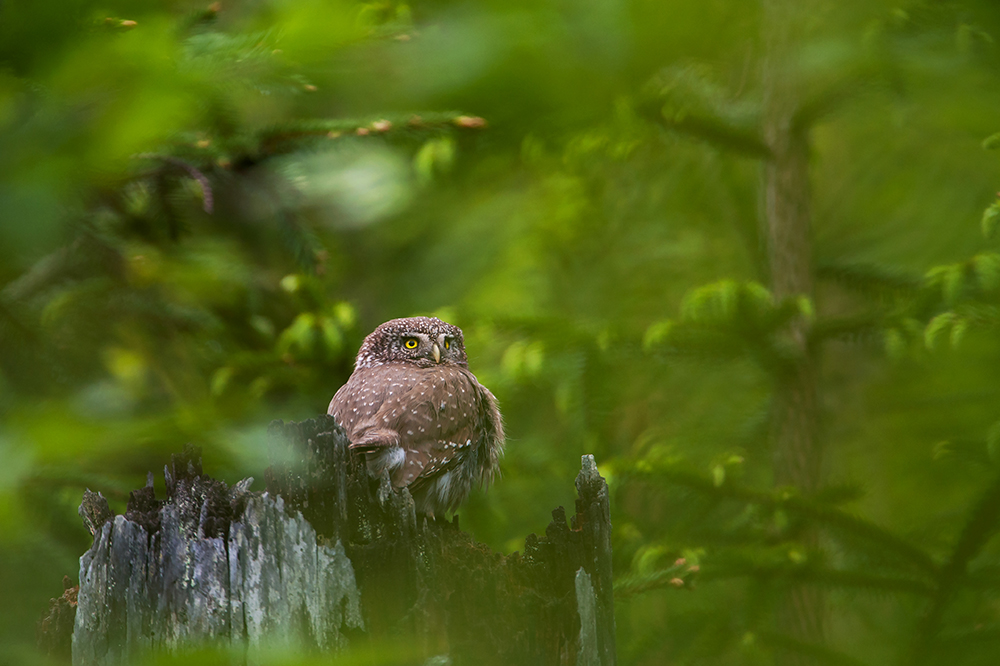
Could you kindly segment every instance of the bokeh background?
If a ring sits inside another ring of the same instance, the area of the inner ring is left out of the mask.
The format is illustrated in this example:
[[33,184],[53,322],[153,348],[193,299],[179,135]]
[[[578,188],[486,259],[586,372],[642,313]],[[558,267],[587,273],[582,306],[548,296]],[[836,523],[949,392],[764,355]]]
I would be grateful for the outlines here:
[[[0,13],[0,663],[44,662],[34,647],[35,623],[91,541],[75,511],[85,487],[101,491],[116,509],[188,441],[204,447],[206,472],[230,482],[264,473],[268,421],[317,416],[349,374],[358,344],[375,325],[393,317],[433,313],[464,328],[472,370],[500,399],[509,434],[503,478],[460,511],[463,527],[499,552],[519,550],[527,533],[544,531],[553,507],[572,504],[580,454],[594,453],[612,488],[619,659],[623,664],[995,664],[1000,643],[1000,256],[992,233],[1000,217],[1000,138],[1000,6],[989,0],[529,0],[466,1],[204,0],[4,0]],[[809,285],[799,293],[780,288],[766,196],[775,126],[806,148],[799,193],[812,234],[796,255]],[[780,470],[783,424],[798,422],[815,479],[791,478]],[[783,410],[799,389],[814,405]]]

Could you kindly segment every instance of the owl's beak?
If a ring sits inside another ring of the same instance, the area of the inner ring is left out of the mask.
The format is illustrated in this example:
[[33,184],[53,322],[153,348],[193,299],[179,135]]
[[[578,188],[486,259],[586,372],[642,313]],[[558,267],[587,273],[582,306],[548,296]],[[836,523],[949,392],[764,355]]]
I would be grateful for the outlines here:
[[440,363],[440,349],[439,345],[435,342],[432,348],[432,352],[436,363]]

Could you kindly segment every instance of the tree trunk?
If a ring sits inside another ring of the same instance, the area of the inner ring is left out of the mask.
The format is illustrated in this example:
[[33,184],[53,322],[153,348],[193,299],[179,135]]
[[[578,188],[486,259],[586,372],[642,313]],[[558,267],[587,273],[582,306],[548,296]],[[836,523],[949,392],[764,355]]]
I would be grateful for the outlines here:
[[[763,76],[764,102],[763,132],[772,156],[764,165],[764,218],[771,286],[776,300],[813,295],[813,285],[808,128],[797,126],[796,115],[799,103],[794,63],[796,39],[801,38],[812,4],[795,0],[763,0],[763,41],[766,49]],[[789,364],[777,372],[772,417],[773,468],[775,485],[793,485],[806,494],[816,491],[821,484],[822,452],[818,434],[819,417],[816,360],[808,343],[809,323],[805,317],[798,317],[785,330],[793,352]],[[779,631],[798,643],[818,644],[822,642],[825,599],[817,587],[793,586],[785,593],[778,610]],[[800,665],[812,663],[809,657],[788,653],[786,663]],[[815,545],[815,534],[808,534],[803,537],[806,546]]]
[[72,651],[73,664],[83,666],[133,663],[146,654],[207,644],[236,653],[241,662],[259,662],[264,650],[278,646],[287,654],[365,649],[395,664],[449,663],[454,664],[579,664],[609,666],[615,663],[609,498],[592,456],[585,456],[576,483],[579,498],[570,526],[560,506],[544,537],[528,536],[524,552],[504,557],[475,542],[453,522],[431,521],[416,515],[409,492],[392,490],[387,478],[371,479],[363,463],[349,453],[345,436],[329,416],[303,422],[271,425],[275,457],[295,464],[274,463],[267,473],[267,492],[249,493],[250,479],[231,487],[202,474],[199,453],[189,448],[165,469],[168,499],[156,501],[151,484],[131,494],[127,514],[113,517],[102,498],[89,492],[80,510],[96,539],[82,559]]

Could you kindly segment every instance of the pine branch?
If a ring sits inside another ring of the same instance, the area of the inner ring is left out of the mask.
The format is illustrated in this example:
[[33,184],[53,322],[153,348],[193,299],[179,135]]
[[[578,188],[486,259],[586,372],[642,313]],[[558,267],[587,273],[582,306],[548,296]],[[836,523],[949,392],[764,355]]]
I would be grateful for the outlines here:
[[761,135],[758,109],[746,103],[731,99],[708,78],[705,68],[690,65],[665,69],[647,85],[643,98],[638,103],[638,111],[650,120],[671,130],[697,137],[726,150],[752,157],[769,159],[772,153]]
[[770,159],[771,151],[757,132],[727,123],[724,118],[673,111],[665,105],[654,119],[668,129],[695,137],[722,148],[751,157]]
[[834,281],[846,287],[864,294],[874,296],[904,296],[916,294],[923,285],[922,277],[894,267],[861,262],[828,260],[818,262],[816,267],[817,277]]
[[973,571],[968,571],[962,582],[967,587],[978,590],[996,590],[1000,591],[1000,566],[993,564],[976,567]]
[[202,191],[204,211],[210,215],[213,211],[213,190],[209,179],[198,169],[184,160],[175,157],[153,153],[142,153],[134,156],[135,159],[140,159],[159,160],[183,170],[193,179],[197,182]]
[[295,260],[299,267],[308,272],[315,272],[317,265],[317,258],[324,247],[321,241],[312,229],[301,223],[297,218],[287,212],[281,212],[278,227],[279,237],[282,243]]
[[320,119],[297,121],[267,128],[256,133],[252,142],[260,146],[267,152],[274,152],[285,142],[307,139],[335,139],[346,135],[365,136],[394,135],[412,135],[461,129],[481,129],[488,125],[483,118],[452,111],[402,115],[394,114],[363,119]]
[[819,318],[809,332],[809,340],[811,345],[817,345],[830,340],[847,340],[851,341],[872,340],[881,335],[886,322],[885,317],[882,313],[872,312],[850,316]]
[[823,523],[827,526],[848,533],[897,556],[932,576],[938,576],[938,567],[927,553],[876,524],[838,509],[792,494],[784,488],[770,493],[758,491],[736,485],[728,481],[717,487],[712,479],[665,464],[653,464],[644,461],[638,465],[619,472],[623,478],[632,478],[637,480],[656,481],[683,486],[711,496],[722,497],[759,505],[774,509],[780,508]]
[[33,343],[37,343],[38,337],[38,332],[33,328],[22,321],[22,319],[9,308],[7,304],[0,300],[0,339],[9,344],[10,336],[5,335],[8,326],[16,332],[19,338]]
[[5,285],[0,293],[5,302],[15,302],[25,300],[76,272],[79,265],[78,253],[82,240],[78,238],[70,244],[58,249],[36,261],[30,268],[17,278]]
[[988,328],[1000,325],[1000,307],[991,304],[983,303],[963,303],[955,307],[955,312],[965,320],[981,328]]
[[91,276],[96,273],[117,277],[121,275],[123,270],[123,259],[119,250],[85,227],[73,240],[66,245],[38,259],[34,264],[18,277],[0,288],[0,300],[9,305],[26,302],[58,284]]
[[687,586],[690,580],[690,567],[675,566],[647,573],[638,573],[630,574],[614,582],[614,591],[616,599],[622,598],[669,586],[677,588],[682,588]]
[[861,58],[845,63],[838,74],[824,85],[802,99],[793,115],[792,126],[799,131],[806,131],[827,117],[835,113],[850,101],[884,86],[888,80],[880,67],[874,62]]
[[853,483],[843,483],[839,484],[826,486],[817,491],[813,497],[814,500],[821,503],[834,505],[846,503],[859,500],[865,495],[863,489],[860,485]]
[[1000,641],[1000,626],[993,626],[960,630],[953,630],[943,631],[939,634],[938,642],[950,649],[957,647],[965,646],[971,643],[984,643]]
[[966,574],[968,564],[980,551],[996,532],[1000,523],[1000,475],[998,475],[971,511],[951,555],[939,572],[937,589],[919,625],[912,650],[912,662],[917,663],[923,661],[928,651],[929,644],[936,636],[940,630],[940,624],[945,610]]
[[871,591],[900,592],[926,596],[933,594],[935,588],[928,583],[916,579],[897,576],[885,576],[859,571],[851,571],[805,566],[801,567],[791,566],[786,563],[763,564],[747,562],[744,566],[734,565],[729,568],[714,566],[705,568],[701,578],[706,581],[727,579],[741,577],[751,577],[769,579],[780,579],[785,581],[817,585],[834,588],[851,588]]
[[779,649],[810,657],[817,663],[828,664],[835,666],[868,666],[865,662],[851,656],[824,646],[800,641],[788,636],[764,631],[761,635],[762,642],[773,649]]

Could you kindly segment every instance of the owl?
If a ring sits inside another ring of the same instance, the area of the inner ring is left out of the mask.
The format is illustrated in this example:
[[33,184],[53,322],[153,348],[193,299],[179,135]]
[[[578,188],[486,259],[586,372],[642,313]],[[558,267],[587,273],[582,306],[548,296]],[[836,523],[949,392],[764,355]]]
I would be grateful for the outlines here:
[[346,431],[352,451],[365,453],[369,470],[377,476],[386,471],[394,488],[409,488],[418,512],[432,516],[452,511],[466,499],[474,484],[488,485],[497,473],[504,442],[503,426],[496,399],[469,371],[462,330],[433,316],[393,319],[377,327],[363,342],[358,353],[353,374],[332,399],[328,411]]

